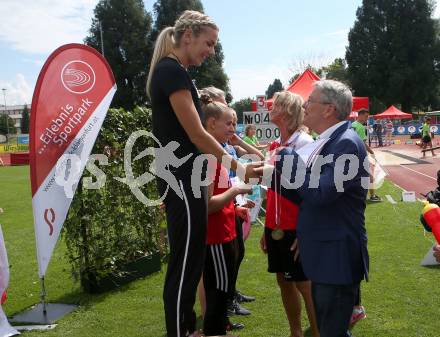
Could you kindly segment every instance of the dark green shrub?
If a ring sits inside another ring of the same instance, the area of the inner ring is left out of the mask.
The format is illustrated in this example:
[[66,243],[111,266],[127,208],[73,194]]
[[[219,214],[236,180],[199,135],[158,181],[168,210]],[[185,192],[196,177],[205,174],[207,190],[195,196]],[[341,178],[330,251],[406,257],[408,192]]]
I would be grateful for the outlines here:
[[[125,178],[124,159],[124,148],[131,134],[139,130],[151,131],[151,113],[149,109],[136,107],[133,111],[126,111],[122,109],[110,109],[94,147],[92,154],[105,154],[108,158],[108,165],[102,165],[95,163],[106,175],[105,186],[98,189],[89,189],[83,188],[83,181],[85,177],[92,177],[94,183],[97,178],[85,170],[73,201],[65,224],[64,235],[68,250],[68,257],[71,263],[73,275],[81,280],[82,285],[89,282],[98,283],[102,278],[120,273],[124,265],[143,256],[149,255],[160,250],[160,224],[163,219],[162,213],[158,207],[147,207],[135,197],[127,184],[114,178]],[[135,178],[148,171],[153,159],[150,155],[132,162],[133,174]],[[148,147],[154,147],[154,142],[147,137],[139,137],[133,146],[132,159]],[[154,180],[140,188],[143,194],[152,200],[157,196],[156,185]]]

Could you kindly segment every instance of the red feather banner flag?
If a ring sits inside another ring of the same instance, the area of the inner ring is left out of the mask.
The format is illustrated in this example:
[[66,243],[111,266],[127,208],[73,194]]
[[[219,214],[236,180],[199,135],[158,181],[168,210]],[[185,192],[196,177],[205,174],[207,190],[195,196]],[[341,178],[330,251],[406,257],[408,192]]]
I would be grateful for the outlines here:
[[49,261],[66,217],[80,178],[106,115],[112,99],[116,91],[116,85],[111,69],[103,56],[94,49],[80,44],[69,44],[60,47],[51,54],[40,72],[32,102],[30,132],[30,159],[32,199],[39,271],[40,278],[44,278]]

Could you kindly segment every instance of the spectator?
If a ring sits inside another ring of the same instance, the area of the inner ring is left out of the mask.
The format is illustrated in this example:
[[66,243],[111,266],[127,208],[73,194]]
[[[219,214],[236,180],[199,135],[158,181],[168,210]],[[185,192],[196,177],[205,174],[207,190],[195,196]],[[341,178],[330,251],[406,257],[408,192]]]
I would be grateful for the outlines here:
[[382,147],[383,145],[383,137],[382,139],[383,133],[383,128],[382,124],[379,120],[375,120],[374,124],[373,125],[373,132],[377,139],[377,146]]
[[[234,205],[234,199],[237,195],[251,192],[251,187],[231,186],[228,170],[221,163],[217,163],[208,171],[212,182],[208,189],[208,208],[207,255],[203,275],[206,298],[206,310],[204,318],[204,333],[209,336],[220,335],[225,335],[229,321],[227,317],[227,301],[233,295],[237,270],[236,266],[237,260],[236,230],[235,219],[236,215],[246,217],[247,209]],[[208,95],[201,95],[202,107],[204,114],[204,128],[220,143],[226,143],[234,131],[232,111],[226,105],[213,101]]]
[[422,153],[424,158],[428,148],[426,147],[430,147],[431,149],[432,156],[435,156],[434,149],[433,151],[432,139],[434,136],[430,129],[430,124],[431,120],[430,116],[425,119],[425,122],[422,127]]
[[[350,336],[349,324],[356,298],[356,294],[361,280],[368,277],[369,262],[365,224],[366,191],[361,183],[369,175],[362,164],[366,158],[365,146],[346,120],[352,109],[352,95],[349,89],[342,83],[330,80],[315,81],[313,90],[305,104],[304,124],[319,133],[319,141],[316,146],[324,144],[312,168],[308,167],[305,171],[305,182],[294,189],[283,189],[284,197],[293,200],[299,196],[302,200],[299,213],[297,230],[299,253],[305,274],[312,282],[312,294],[320,333],[322,337]],[[279,152],[281,158],[276,164],[276,177],[294,184],[297,170],[304,166],[297,164],[300,159],[295,150],[286,148]],[[346,157],[359,161],[354,176],[342,181],[339,171],[349,169]],[[293,168],[291,173],[283,172],[283,164],[289,156],[293,156]],[[341,166],[338,158],[344,158]],[[331,163],[323,158],[332,158]]]
[[392,145],[393,124],[391,120],[392,119],[388,119],[385,124],[385,145],[389,146]]
[[[264,157],[259,150],[248,144],[235,134],[236,129],[237,117],[235,111],[231,109],[233,116],[233,124],[234,132],[228,140],[229,141],[221,144],[227,152],[233,157],[238,160],[238,157],[247,154],[256,154],[262,161]],[[241,306],[240,303],[253,301],[256,298],[245,295],[236,289],[236,284],[237,278],[234,278],[235,282],[233,286],[234,291],[228,301],[228,314],[250,314],[249,310]],[[236,245],[237,258],[236,265],[237,270],[235,275],[238,275],[239,269],[245,253],[245,248],[242,229],[243,219],[237,216],[236,219],[236,231],[237,237],[235,241]],[[225,95],[224,91],[212,86],[210,86],[200,90],[200,94],[209,96],[213,101],[222,103],[226,105]],[[202,316],[204,316],[206,308],[204,287],[202,278],[200,283],[198,292],[202,311]],[[227,330],[236,330],[244,328],[244,324],[240,323],[233,323],[228,320],[227,326]],[[235,172],[231,170],[228,175],[232,178],[236,176]],[[256,205],[250,202],[245,206],[251,208]]]
[[[358,115],[357,120],[353,122],[351,126],[356,132],[364,143],[367,151],[375,160],[375,156],[374,152],[371,148],[366,142],[367,138],[366,133],[366,128],[364,125],[368,120],[369,114],[368,110],[363,108],[358,111]],[[370,196],[369,200],[372,202],[378,202],[382,201],[380,197],[376,195],[374,189],[370,189],[369,192]],[[370,172],[370,180],[373,184],[374,175],[373,177],[374,172]]]
[[267,145],[260,145],[260,144],[256,135],[256,126],[252,124],[248,124],[245,128],[245,136],[243,137],[243,141],[257,148],[258,150],[262,150],[267,148]]
[[[301,300],[300,295],[303,297],[313,336],[319,337],[311,292],[311,283],[304,274],[300,259],[295,261],[292,247],[296,238],[296,230],[299,208],[301,200],[299,198],[293,202],[282,197],[277,190],[268,189],[266,209],[265,230],[260,242],[261,249],[268,255],[268,272],[276,274],[276,279],[280,289],[285,312],[289,323],[291,336],[303,336],[301,325]],[[306,133],[303,128],[304,109],[302,108],[303,100],[300,96],[287,91],[274,94],[273,107],[270,113],[270,120],[280,129],[280,138],[273,142],[270,148],[271,153],[275,155],[277,149],[281,147],[289,147],[293,149],[298,149],[305,145],[313,142],[313,138]],[[277,233],[282,233],[281,237],[276,237]]]

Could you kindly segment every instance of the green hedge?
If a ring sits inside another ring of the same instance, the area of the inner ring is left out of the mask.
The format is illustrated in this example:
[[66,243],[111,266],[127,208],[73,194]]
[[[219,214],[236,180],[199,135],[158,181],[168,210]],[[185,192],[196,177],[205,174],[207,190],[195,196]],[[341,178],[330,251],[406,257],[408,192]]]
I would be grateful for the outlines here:
[[[81,280],[83,286],[89,282],[96,283],[107,276],[120,274],[124,265],[139,258],[161,250],[160,229],[160,224],[163,220],[163,215],[159,207],[147,207],[134,196],[127,185],[115,179],[125,177],[124,164],[124,148],[128,139],[133,132],[140,130],[151,131],[151,109],[137,107],[132,111],[126,111],[122,109],[110,109],[94,147],[92,154],[105,154],[108,158],[108,165],[102,165],[95,163],[106,175],[106,181],[104,187],[97,189],[84,189],[82,182],[85,177],[92,177],[94,183],[97,178],[85,170],[72,204],[65,225],[64,236],[66,243],[74,277]],[[148,171],[153,158],[147,156],[132,163],[133,174],[135,178]],[[154,143],[146,137],[140,137],[134,144],[132,158],[148,147],[154,147]],[[141,187],[142,192],[152,200],[157,194],[155,180]]]

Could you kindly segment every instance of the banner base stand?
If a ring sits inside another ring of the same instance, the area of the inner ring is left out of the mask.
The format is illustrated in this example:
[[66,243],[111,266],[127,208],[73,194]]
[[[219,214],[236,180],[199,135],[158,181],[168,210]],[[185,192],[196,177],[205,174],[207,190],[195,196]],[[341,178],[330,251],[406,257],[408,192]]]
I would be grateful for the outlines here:
[[433,248],[436,246],[431,247],[422,260],[420,264],[422,266],[428,267],[433,266],[438,266],[439,264],[434,257],[434,252]]
[[30,325],[14,326],[13,328],[19,331],[26,331],[43,330],[50,330],[54,329],[57,325],[58,324],[52,324],[50,325]]
[[79,307],[75,305],[54,303],[46,303],[46,313],[44,313],[43,304],[39,303],[29,309],[10,318],[9,321],[15,323],[30,323],[46,325],[50,325],[54,323],[61,318],[78,308]]

